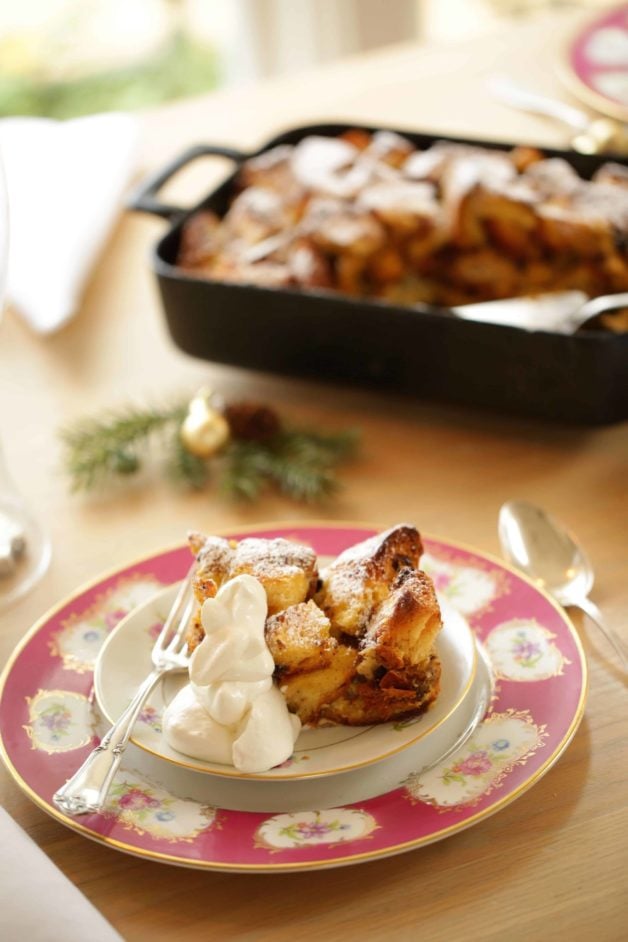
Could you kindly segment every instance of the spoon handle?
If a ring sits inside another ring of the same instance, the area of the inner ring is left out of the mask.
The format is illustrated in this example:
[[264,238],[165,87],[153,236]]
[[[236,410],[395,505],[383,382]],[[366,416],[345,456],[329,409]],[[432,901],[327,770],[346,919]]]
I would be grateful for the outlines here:
[[628,671],[628,655],[622,642],[611,627],[607,623],[602,613],[596,604],[587,597],[578,600],[576,604],[599,628],[612,646],[619,657],[623,665],[624,671]]
[[591,120],[588,115],[564,102],[529,90],[521,87],[506,75],[498,74],[491,74],[487,80],[488,88],[495,98],[506,104],[519,110],[543,115],[560,121],[577,131],[583,132],[588,130]]

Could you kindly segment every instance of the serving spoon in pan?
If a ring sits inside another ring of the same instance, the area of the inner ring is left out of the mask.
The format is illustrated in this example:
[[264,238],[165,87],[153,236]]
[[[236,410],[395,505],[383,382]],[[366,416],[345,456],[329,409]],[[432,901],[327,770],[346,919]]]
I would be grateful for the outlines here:
[[628,293],[621,293],[589,299],[585,293],[580,291],[565,291],[529,297],[514,298],[455,306],[451,310],[454,315],[463,319],[517,327],[528,330],[543,330],[566,334],[572,334],[599,315],[603,313],[628,307]]

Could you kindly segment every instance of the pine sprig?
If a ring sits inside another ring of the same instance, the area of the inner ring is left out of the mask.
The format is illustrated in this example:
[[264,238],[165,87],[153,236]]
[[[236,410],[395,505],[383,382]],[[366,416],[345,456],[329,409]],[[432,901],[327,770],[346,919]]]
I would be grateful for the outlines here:
[[339,487],[334,471],[334,465],[354,453],[357,443],[357,436],[352,431],[328,435],[302,430],[285,430],[266,442],[233,442],[227,452],[222,484],[223,490],[232,496],[251,500],[257,497],[266,483],[275,484],[282,492],[296,500],[314,502],[331,496]]
[[154,439],[158,439],[168,477],[177,483],[195,489],[203,489],[212,476],[213,465],[222,470],[221,491],[236,499],[255,500],[267,485],[274,486],[287,496],[300,501],[315,502],[331,496],[339,487],[334,467],[355,452],[358,438],[356,432],[324,433],[300,429],[283,429],[264,441],[232,438],[219,456],[208,458],[199,457],[186,448],[180,434],[189,403],[177,403],[169,408],[159,409],[129,407],[123,411],[113,412],[99,419],[87,419],[61,431],[60,436],[64,451],[63,461],[73,491],[88,492],[113,480],[138,472]]
[[60,436],[64,449],[64,466],[71,479],[73,491],[90,491],[111,477],[136,473],[141,466],[140,448],[155,434],[163,431],[173,424],[178,424],[185,413],[185,406],[178,405],[166,410],[129,408],[120,412],[114,412],[100,419],[85,419],[74,426],[61,431]]
[[229,496],[237,499],[252,500],[257,498],[270,475],[270,468],[269,451],[268,446],[255,442],[237,441],[230,444],[225,452],[223,473],[220,485],[222,492]]

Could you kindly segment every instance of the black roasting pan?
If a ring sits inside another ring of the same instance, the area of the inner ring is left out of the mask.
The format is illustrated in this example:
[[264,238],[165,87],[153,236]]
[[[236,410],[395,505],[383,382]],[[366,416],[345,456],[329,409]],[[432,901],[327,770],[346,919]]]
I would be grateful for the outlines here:
[[[220,363],[296,376],[345,381],[408,393],[421,398],[480,407],[504,413],[586,425],[610,424],[628,419],[628,335],[590,330],[570,336],[460,320],[428,306],[408,308],[330,293],[279,289],[206,280],[183,272],[175,264],[183,221],[202,207],[222,216],[228,208],[239,164],[254,154],[214,145],[199,145],[187,150],[139,188],[130,201],[130,209],[157,214],[170,222],[169,229],[156,245],[152,257],[169,331],[176,345],[190,355]],[[206,156],[228,157],[235,165],[233,173],[194,207],[185,209],[160,202],[158,192],[172,176],[190,162]],[[283,143],[294,144],[309,134],[335,136],[357,125],[324,124],[292,128],[264,144],[255,155]],[[542,148],[546,155],[565,158],[586,179],[608,158]],[[444,137],[399,130],[419,148],[426,148]],[[511,144],[448,137],[452,141],[499,149]]]

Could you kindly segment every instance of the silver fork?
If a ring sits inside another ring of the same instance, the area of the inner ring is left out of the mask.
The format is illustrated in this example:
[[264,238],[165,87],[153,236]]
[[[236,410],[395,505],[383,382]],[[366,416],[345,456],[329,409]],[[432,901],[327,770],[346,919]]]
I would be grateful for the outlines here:
[[151,654],[153,669],[140,686],[132,700],[118,719],[72,777],[53,795],[54,804],[65,813],[75,815],[98,812],[103,808],[114,777],[119,767],[133,728],[141,709],[152,690],[166,674],[187,670],[189,666],[189,656],[186,650],[185,632],[194,609],[194,600],[191,588],[194,564],[179,589],[174,604],[154,645]]

